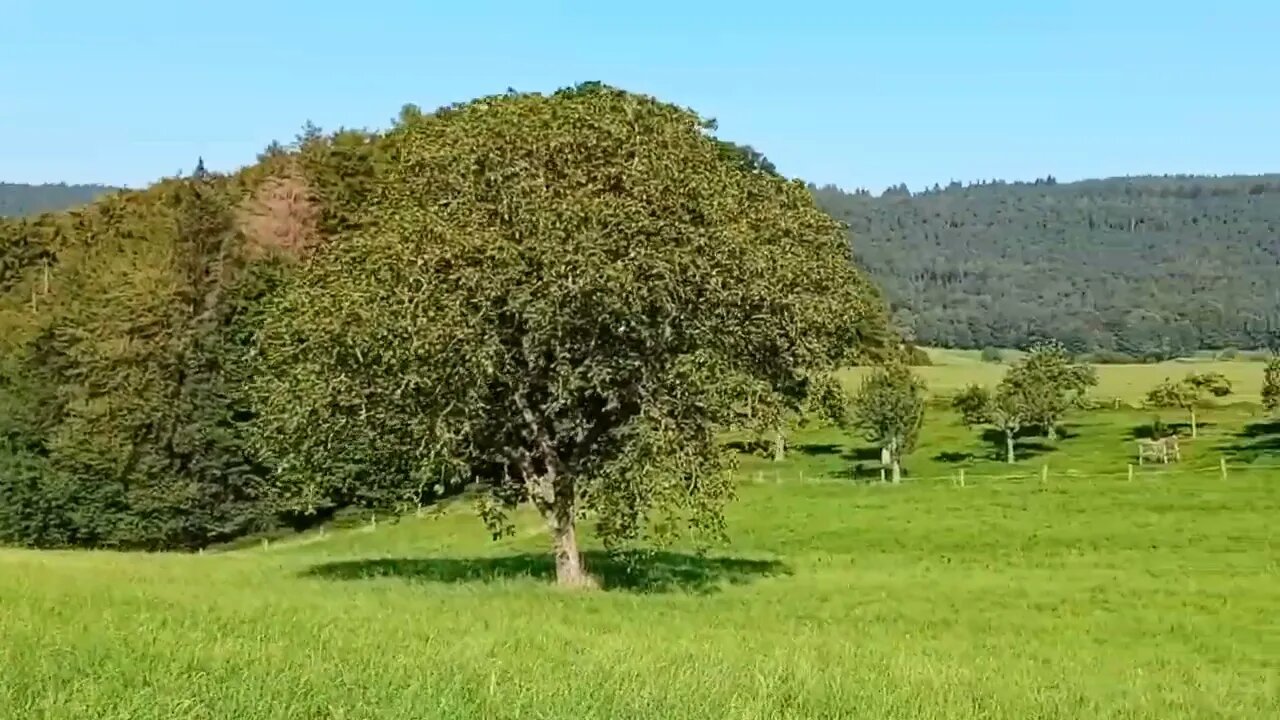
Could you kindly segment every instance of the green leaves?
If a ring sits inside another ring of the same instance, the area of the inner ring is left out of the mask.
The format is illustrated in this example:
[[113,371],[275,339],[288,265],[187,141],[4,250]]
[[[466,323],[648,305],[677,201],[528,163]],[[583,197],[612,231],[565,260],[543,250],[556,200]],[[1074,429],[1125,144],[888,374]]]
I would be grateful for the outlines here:
[[864,433],[867,439],[881,447],[893,446],[902,452],[908,452],[914,448],[925,413],[925,383],[905,366],[896,364],[874,371],[864,379],[853,401],[853,421]]
[[1280,357],[1272,357],[1267,363],[1264,372],[1264,381],[1261,395],[1264,408],[1273,411],[1280,407]]
[[1175,383],[1167,379],[1147,393],[1147,404],[1157,407],[1179,407],[1190,412],[1192,437],[1198,436],[1196,409],[1207,396],[1224,397],[1232,392],[1230,383],[1225,376],[1215,372],[1199,373],[1192,372],[1186,375],[1182,380]]
[[696,114],[595,83],[544,96],[508,93],[425,115],[408,113],[382,142],[391,162],[378,174],[366,224],[321,248],[272,305],[261,338],[254,390],[260,422],[256,442],[287,482],[316,496],[409,487],[412,467],[441,466],[457,483],[473,481],[488,493],[486,516],[500,530],[503,507],[554,495],[559,513],[595,513],[603,539],[612,544],[665,537],[684,526],[716,534],[720,507],[732,494],[716,432],[738,422],[748,396],[764,414],[804,404],[809,383],[884,335],[884,312],[878,296],[850,264],[840,226],[817,210],[804,187],[730,161]]
[[1091,365],[1075,364],[1063,345],[1054,340],[1035,344],[1023,359],[1013,365],[1003,381],[1018,390],[1009,396],[1016,398],[1027,421],[1043,428],[1050,437],[1054,437],[1056,425],[1068,410],[1080,405],[1087,390],[1097,384],[1097,373]]
[[1192,372],[1179,381],[1174,382],[1167,379],[1147,393],[1147,401],[1150,405],[1158,407],[1175,407],[1190,409],[1198,405],[1206,396],[1223,397],[1231,393],[1231,385],[1225,376],[1215,372],[1197,373]]
[[46,263],[20,270],[14,290],[0,297],[4,342],[0,353],[0,415],[5,418],[0,447],[0,541],[42,546],[66,545],[156,549],[200,546],[243,534],[273,521],[275,511],[261,498],[264,473],[243,445],[244,405],[238,391],[244,333],[242,307],[255,291],[257,275],[243,266],[232,208],[239,193],[228,179],[206,174],[203,178],[165,182],[147,191],[114,196],[76,213],[41,220],[48,234],[29,223],[27,241],[41,245]]
[[895,363],[874,371],[865,378],[853,402],[853,417],[855,425],[861,428],[868,440],[877,444],[882,450],[882,459],[887,459],[894,483],[901,482],[901,457],[914,448],[925,413],[925,385],[906,365]]

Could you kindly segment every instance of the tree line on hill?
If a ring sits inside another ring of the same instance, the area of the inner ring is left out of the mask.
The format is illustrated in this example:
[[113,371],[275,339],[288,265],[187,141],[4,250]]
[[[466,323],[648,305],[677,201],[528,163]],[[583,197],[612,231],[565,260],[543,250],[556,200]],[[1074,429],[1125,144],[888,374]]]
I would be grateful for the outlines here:
[[[1142,177],[1059,183],[1052,176],[1032,182],[953,183],[913,194],[904,186],[891,187],[878,197],[864,190],[846,192],[831,186],[809,186],[822,209],[848,225],[859,264],[885,292],[892,305],[895,324],[912,342],[957,348],[1028,347],[1040,339],[1057,339],[1074,353],[1089,353],[1100,362],[1123,362],[1168,359],[1201,349],[1280,347],[1280,287],[1272,277],[1280,270],[1280,175],[1246,177]],[[0,186],[0,215],[22,215],[86,202],[109,189],[97,186]],[[746,167],[776,174],[771,161],[754,148],[721,142],[726,157]]]
[[273,145],[251,166],[231,176],[197,171],[61,213],[0,221],[0,542],[42,547],[195,548],[275,527],[303,527],[344,508],[411,506],[468,488],[494,534],[508,532],[510,509],[525,502],[540,511],[552,537],[559,581],[570,586],[591,583],[575,542],[577,520],[588,513],[609,547],[666,538],[686,527],[714,538],[733,490],[722,432],[735,427],[776,428],[814,404],[833,384],[830,372],[849,363],[884,360],[902,353],[880,293],[851,262],[841,226],[818,209],[804,184],[785,180],[713,137],[714,125],[683,109],[592,82],[549,95],[508,93],[426,113],[409,105],[386,133],[308,129],[290,146]]
[[70,185],[61,183],[36,185],[0,182],[0,217],[19,217],[61,210],[88,203],[116,189],[106,186],[92,184],[82,185]]
[[1280,347],[1280,175],[1251,177],[1142,177],[1058,183],[1051,177],[1033,182],[954,183],[913,194],[900,185],[875,198],[866,191],[846,192],[831,186],[811,188],[821,207],[848,225],[859,263],[884,290],[893,307],[895,324],[919,344],[958,348],[1027,347],[1042,339],[1058,339],[1073,353],[1093,353],[1103,360],[1156,360],[1182,356],[1199,349]]

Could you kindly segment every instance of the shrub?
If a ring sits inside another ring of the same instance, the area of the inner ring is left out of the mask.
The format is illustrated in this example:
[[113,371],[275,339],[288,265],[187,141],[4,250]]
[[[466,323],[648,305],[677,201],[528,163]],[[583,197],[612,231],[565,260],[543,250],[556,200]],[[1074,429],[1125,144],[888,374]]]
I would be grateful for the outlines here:
[[914,345],[908,345],[906,350],[907,364],[913,367],[925,367],[933,365],[932,359],[924,349]]
[[1146,362],[1134,356],[1120,351],[1110,350],[1100,350],[1081,358],[1086,362],[1097,365],[1117,365],[1140,364]]

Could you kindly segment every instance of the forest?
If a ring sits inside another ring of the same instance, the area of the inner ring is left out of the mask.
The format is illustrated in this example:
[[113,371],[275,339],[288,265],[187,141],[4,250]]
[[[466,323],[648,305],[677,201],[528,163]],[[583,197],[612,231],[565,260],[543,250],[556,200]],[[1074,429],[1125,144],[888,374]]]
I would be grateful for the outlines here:
[[811,188],[822,207],[849,227],[857,259],[893,302],[895,325],[919,344],[961,348],[1025,347],[1043,337],[1059,340],[1076,353],[1094,353],[1100,361],[1162,360],[1201,349],[1264,348],[1280,345],[1280,175],[1249,177],[1137,177],[1058,184],[1051,176],[1032,182],[953,183],[913,195],[901,185],[874,197],[864,191],[845,192],[831,186]]
[[[821,208],[848,225],[857,261],[887,294],[898,330],[917,344],[956,348],[1027,347],[1039,339],[1058,339],[1073,351],[1103,362],[1159,361],[1204,349],[1265,349],[1280,343],[1280,175],[1228,177],[1140,177],[1060,183],[1051,176],[1029,182],[988,181],[966,184],[955,182],[914,194],[901,185],[878,194],[809,185]],[[82,203],[110,190],[102,186],[0,185],[0,215],[25,215]],[[726,143],[748,164],[772,172],[775,166],[758,150]]]
[[0,181],[0,217],[14,217],[39,214],[45,212],[56,211],[87,203],[115,189],[110,187],[101,185],[69,185],[64,183],[35,185],[4,182]]

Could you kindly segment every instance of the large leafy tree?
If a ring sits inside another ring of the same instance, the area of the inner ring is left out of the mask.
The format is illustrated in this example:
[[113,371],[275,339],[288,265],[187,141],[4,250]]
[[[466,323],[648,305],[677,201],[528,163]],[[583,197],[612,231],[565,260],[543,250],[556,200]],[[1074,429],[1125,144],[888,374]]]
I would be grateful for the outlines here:
[[590,511],[607,546],[665,538],[682,527],[722,533],[722,506],[733,494],[719,432],[739,419],[746,396],[780,414],[813,379],[847,360],[860,345],[884,340],[885,315],[879,295],[852,266],[838,224],[816,209],[804,186],[730,160],[694,112],[593,83],[545,95],[510,93],[403,119],[385,138],[394,161],[379,175],[369,227],[326,244],[284,290],[261,334],[258,380],[259,444],[294,501],[316,505],[341,494],[411,494],[424,484],[473,481],[481,492],[483,514],[495,533],[509,529],[508,512],[523,501],[537,508],[552,535],[558,583],[590,584],[578,547],[577,522]]
[[1009,382],[1023,389],[1021,395],[1025,402],[1025,415],[1028,422],[1041,428],[1050,440],[1057,439],[1057,425],[1068,410],[1079,406],[1089,388],[1097,385],[1097,373],[1091,365],[1075,363],[1071,355],[1063,345],[1056,341],[1043,341],[1034,345],[1026,355],[1008,370]]
[[895,364],[874,371],[864,379],[853,403],[853,418],[856,425],[862,429],[867,439],[876,444],[887,454],[892,472],[892,480],[896,483],[901,481],[902,456],[914,448],[925,413],[925,384],[905,365]]
[[952,405],[967,426],[988,425],[999,431],[1004,440],[1006,462],[1011,464],[1016,461],[1015,442],[1019,431],[1031,424],[1031,403],[1027,388],[1019,383],[1017,378],[1007,375],[993,392],[982,386],[972,385],[954,396]]
[[1186,374],[1182,380],[1175,382],[1167,379],[1149,391],[1146,398],[1148,404],[1157,407],[1177,407],[1189,412],[1191,433],[1193,438],[1198,436],[1197,410],[1208,396],[1221,397],[1229,395],[1232,391],[1231,384],[1225,376],[1217,372],[1193,373]]

